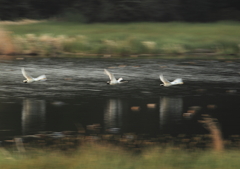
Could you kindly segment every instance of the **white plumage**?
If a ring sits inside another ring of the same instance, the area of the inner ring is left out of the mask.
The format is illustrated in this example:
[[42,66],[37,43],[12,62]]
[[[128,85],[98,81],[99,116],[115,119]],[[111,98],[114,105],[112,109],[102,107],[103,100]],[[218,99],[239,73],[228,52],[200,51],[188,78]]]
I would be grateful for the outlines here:
[[26,72],[24,68],[21,69],[23,76],[27,79],[22,81],[25,83],[30,83],[36,81],[43,81],[47,80],[46,76],[44,75],[42,75],[36,78],[34,78],[28,74]]
[[109,76],[110,80],[111,81],[107,81],[107,84],[112,85],[123,83],[128,81],[123,81],[123,78],[118,78],[120,79],[116,80],[115,76],[107,70],[105,68],[104,70],[105,74]]
[[163,75],[160,75],[160,80],[164,83],[159,85],[164,86],[166,87],[174,85],[183,84],[183,82],[181,78],[175,79],[175,80],[171,82],[166,79]]

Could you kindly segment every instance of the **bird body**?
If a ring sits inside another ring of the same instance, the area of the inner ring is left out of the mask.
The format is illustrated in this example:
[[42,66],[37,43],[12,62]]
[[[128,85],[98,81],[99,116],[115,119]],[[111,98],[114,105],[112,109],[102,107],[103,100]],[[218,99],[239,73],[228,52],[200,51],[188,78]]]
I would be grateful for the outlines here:
[[43,81],[47,80],[46,76],[44,75],[42,75],[36,78],[34,78],[28,74],[26,72],[24,68],[21,69],[23,76],[27,79],[22,81],[25,83],[31,83],[37,81]]
[[163,75],[160,75],[160,80],[164,83],[159,85],[164,86],[166,87],[174,85],[183,84],[183,82],[181,78],[175,79],[175,80],[171,82],[166,79]]
[[112,85],[123,83],[128,81],[123,81],[123,78],[119,78],[118,81],[113,74],[108,71],[109,70],[104,69],[105,74],[109,76],[110,80],[111,81],[107,81],[107,84]]

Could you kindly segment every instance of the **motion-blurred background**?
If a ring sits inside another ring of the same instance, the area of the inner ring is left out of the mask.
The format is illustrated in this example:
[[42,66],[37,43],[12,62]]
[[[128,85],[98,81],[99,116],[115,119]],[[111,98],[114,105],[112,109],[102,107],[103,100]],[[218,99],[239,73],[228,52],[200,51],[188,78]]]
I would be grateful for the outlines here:
[[143,21],[165,22],[174,21],[201,22],[207,22],[223,20],[231,20],[240,21],[240,1],[236,0],[163,0],[88,0],[13,0],[0,0],[0,20],[13,20],[25,18],[34,19],[42,19],[53,18],[70,21],[91,22],[120,22]]

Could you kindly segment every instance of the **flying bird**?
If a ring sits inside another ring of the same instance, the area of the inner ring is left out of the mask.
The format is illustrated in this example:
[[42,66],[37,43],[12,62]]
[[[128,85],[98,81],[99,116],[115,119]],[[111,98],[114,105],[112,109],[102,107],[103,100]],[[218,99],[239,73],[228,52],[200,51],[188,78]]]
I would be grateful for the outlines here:
[[183,84],[183,82],[181,78],[175,79],[175,80],[171,82],[166,79],[163,75],[160,75],[160,80],[164,83],[159,85],[161,86],[165,86],[166,87],[174,85]]
[[123,78],[118,78],[120,79],[116,80],[115,76],[107,70],[105,68],[104,70],[105,74],[109,76],[110,80],[111,81],[107,81],[107,84],[112,85],[123,83],[127,82],[129,81],[123,81]]
[[43,81],[47,80],[46,76],[44,75],[42,75],[36,78],[34,78],[28,74],[26,72],[24,68],[21,69],[23,76],[27,79],[22,81],[25,83],[31,83],[37,81]]

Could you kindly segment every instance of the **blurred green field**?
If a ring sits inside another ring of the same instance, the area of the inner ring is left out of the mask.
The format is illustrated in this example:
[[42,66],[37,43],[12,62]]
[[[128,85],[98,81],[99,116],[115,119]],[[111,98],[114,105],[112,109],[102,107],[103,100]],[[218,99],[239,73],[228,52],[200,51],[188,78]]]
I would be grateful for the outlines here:
[[45,21],[45,22],[25,24],[1,24],[4,29],[12,32],[11,36],[18,47],[18,53],[25,53],[22,51],[46,55],[51,55],[54,51],[63,52],[89,54],[133,55],[136,54],[181,54],[204,53],[213,53],[219,55],[238,55],[240,52],[240,22],[234,22],[200,23],[183,23],[179,22],[159,23],[104,23],[85,24],[70,22]]
[[103,146],[103,145],[90,144],[90,145],[81,146],[76,152],[61,152],[50,150],[33,150],[23,153],[16,152],[12,153],[7,153],[0,149],[0,168],[7,169],[25,169],[29,168],[40,169],[78,169],[82,168],[87,169],[91,169],[95,168],[102,169],[157,169],[187,169],[185,168],[194,169],[238,169],[240,166],[240,160],[239,162],[240,155],[239,151],[227,151],[223,152],[203,151],[202,150],[196,151],[189,151],[171,148],[162,148],[156,147],[145,149],[142,153],[136,154],[132,152],[126,151],[120,148],[107,145]]

